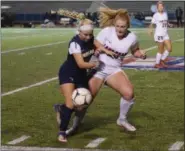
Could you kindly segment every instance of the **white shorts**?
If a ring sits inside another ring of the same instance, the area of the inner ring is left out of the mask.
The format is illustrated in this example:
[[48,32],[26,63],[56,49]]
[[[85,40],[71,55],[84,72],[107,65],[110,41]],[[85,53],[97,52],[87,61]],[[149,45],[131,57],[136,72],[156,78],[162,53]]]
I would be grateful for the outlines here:
[[122,73],[122,68],[120,67],[109,66],[102,63],[100,63],[100,69],[99,67],[97,71],[93,76],[93,77],[97,77],[98,78],[104,80],[104,83],[108,78],[108,77],[117,73],[121,71]]
[[164,42],[165,40],[169,40],[170,39],[168,34],[164,35],[166,36],[162,36],[154,35],[154,38],[155,42]]

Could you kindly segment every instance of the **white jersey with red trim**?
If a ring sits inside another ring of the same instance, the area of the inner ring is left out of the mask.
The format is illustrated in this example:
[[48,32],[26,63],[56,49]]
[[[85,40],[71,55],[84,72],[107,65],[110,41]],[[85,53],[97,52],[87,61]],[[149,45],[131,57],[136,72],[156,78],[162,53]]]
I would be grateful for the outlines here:
[[153,17],[151,23],[156,25],[155,31],[155,35],[159,36],[163,36],[167,35],[168,21],[168,16],[166,12],[161,13],[157,12],[153,15]]
[[113,58],[104,53],[99,55],[99,61],[105,63],[103,64],[113,66],[120,67],[122,63],[122,60],[127,53],[129,52],[130,48],[136,44],[137,42],[137,36],[133,33],[129,31],[128,32],[124,38],[120,40],[121,39],[118,39],[115,29],[115,27],[107,27],[103,29],[102,29],[98,35],[97,34],[96,40],[100,42],[100,43],[104,45],[104,47],[118,54],[118,58]]

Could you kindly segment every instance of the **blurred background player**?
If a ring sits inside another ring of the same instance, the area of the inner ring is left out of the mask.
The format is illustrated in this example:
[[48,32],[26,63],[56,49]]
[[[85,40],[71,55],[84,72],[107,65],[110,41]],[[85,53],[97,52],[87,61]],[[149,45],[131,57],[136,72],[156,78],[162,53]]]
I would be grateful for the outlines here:
[[[164,6],[163,2],[159,1],[157,4],[157,10],[158,10],[153,16],[151,23],[149,27],[149,34],[152,35],[153,31],[153,27],[154,23],[156,26],[155,30],[154,37],[155,42],[157,42],[158,48],[158,52],[156,56],[156,63],[154,67],[157,68],[162,68],[167,67],[166,63],[165,62],[169,54],[172,50],[172,46],[168,33],[167,29],[169,28],[167,27],[172,25],[168,23],[168,16],[166,12],[164,10]],[[166,47],[166,51],[165,49]]]
[[177,27],[182,27],[183,23],[182,24],[183,13],[183,9],[182,11],[181,7],[177,7],[177,10],[176,8],[175,13],[177,21]]
[[[100,65],[97,71],[94,75],[89,82],[89,88],[94,98],[97,94],[104,82],[113,89],[121,95],[120,104],[120,112],[119,117],[117,120],[117,125],[124,127],[127,131],[134,131],[137,129],[127,121],[127,114],[131,108],[134,103],[134,90],[133,86],[128,78],[126,74],[122,69],[122,63],[123,59],[131,49],[131,53],[136,57],[144,59],[147,57],[144,52],[140,51],[138,41],[136,35],[128,30],[130,26],[130,21],[128,13],[125,9],[121,9],[115,10],[107,8],[100,8],[100,24],[103,28],[97,36],[95,41],[95,45],[99,51],[109,51],[115,53],[112,55],[108,55],[104,53],[100,53],[98,58],[100,62]],[[82,119],[82,117],[85,115],[81,114],[78,118],[76,115],[73,125],[69,130],[72,134]]]

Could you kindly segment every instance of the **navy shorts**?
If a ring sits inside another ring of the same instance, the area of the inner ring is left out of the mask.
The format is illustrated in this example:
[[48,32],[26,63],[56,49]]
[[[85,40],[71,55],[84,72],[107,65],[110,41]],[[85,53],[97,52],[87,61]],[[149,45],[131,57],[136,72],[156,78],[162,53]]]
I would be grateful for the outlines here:
[[59,76],[59,83],[60,85],[68,83],[71,83],[75,84],[76,89],[77,88],[81,87],[89,89],[88,88],[88,79],[89,81],[87,74],[87,72],[85,70],[81,72],[75,71],[73,71],[69,69],[64,69],[66,68],[62,66],[59,71],[58,78]]

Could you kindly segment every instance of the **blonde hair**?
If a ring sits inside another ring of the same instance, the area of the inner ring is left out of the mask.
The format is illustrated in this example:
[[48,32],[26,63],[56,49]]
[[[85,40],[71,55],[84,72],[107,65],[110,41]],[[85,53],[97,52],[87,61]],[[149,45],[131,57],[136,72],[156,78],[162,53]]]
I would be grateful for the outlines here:
[[161,1],[158,1],[157,4],[157,8],[159,5],[160,4],[164,5],[165,4]]
[[80,21],[79,22],[79,26],[88,25],[93,25],[93,21],[92,21],[89,19],[85,19],[87,18],[84,19]]
[[57,11],[51,11],[51,13],[56,13],[60,15],[61,15],[75,19],[77,19],[78,23],[79,26],[86,25],[92,24],[91,25],[94,23],[89,19],[85,18],[85,15],[83,13],[79,13],[74,11],[64,10],[65,9],[60,9],[56,12]]
[[100,13],[100,27],[105,28],[103,27],[114,26],[115,21],[119,19],[126,20],[129,28],[130,26],[130,20],[128,12],[126,9],[121,9],[115,10],[113,9],[100,7],[99,11]]

